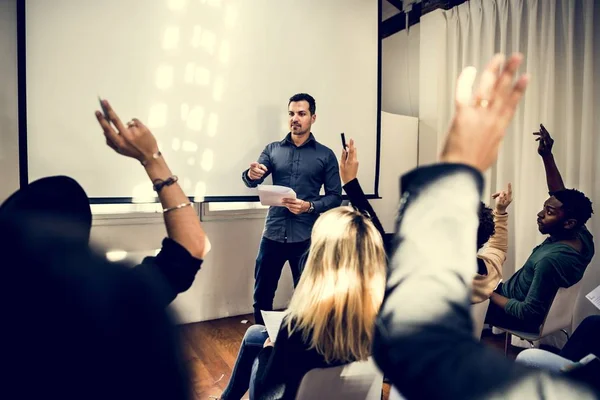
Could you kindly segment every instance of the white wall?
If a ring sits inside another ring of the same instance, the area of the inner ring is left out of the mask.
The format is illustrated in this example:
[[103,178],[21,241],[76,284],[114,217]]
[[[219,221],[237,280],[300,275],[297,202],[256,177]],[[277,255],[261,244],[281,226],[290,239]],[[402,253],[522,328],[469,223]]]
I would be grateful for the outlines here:
[[0,130],[0,175],[2,184],[0,186],[0,199],[4,199],[18,188],[19,184],[18,137],[18,113],[17,90],[17,51],[16,34],[17,30],[16,7],[16,0],[0,0]]
[[382,111],[395,114],[418,117],[419,111],[419,80],[420,72],[419,65],[420,43],[420,23],[407,29],[403,30],[384,39],[382,45]]

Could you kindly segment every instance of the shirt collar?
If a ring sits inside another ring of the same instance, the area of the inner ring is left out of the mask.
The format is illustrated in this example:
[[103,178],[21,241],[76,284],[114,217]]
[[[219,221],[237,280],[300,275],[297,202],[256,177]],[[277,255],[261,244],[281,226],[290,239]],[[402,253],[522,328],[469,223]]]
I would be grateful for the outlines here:
[[[309,135],[309,137],[306,142],[302,145],[299,147],[305,147],[303,146],[310,145],[315,146],[316,144],[316,139],[312,133],[312,131]],[[280,143],[285,146],[286,143],[296,146],[291,138],[291,132],[288,132],[288,133],[285,137]]]

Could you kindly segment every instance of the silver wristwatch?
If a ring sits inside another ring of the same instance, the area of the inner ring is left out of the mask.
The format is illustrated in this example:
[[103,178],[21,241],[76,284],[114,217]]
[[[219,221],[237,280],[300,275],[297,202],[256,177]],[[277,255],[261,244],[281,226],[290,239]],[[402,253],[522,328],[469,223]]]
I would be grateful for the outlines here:
[[311,202],[309,202],[309,208],[307,212],[309,213],[313,213],[315,209],[314,206],[315,205]]

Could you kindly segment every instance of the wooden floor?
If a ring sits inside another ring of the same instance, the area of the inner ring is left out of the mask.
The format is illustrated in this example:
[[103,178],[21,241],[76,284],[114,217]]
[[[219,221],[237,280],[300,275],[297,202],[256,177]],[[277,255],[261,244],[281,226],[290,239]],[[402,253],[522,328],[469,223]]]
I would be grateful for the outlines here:
[[[194,400],[200,400],[218,398],[228,383],[236,358],[241,341],[246,330],[253,322],[253,315],[247,315],[179,326],[184,348],[184,354],[190,377]],[[483,334],[482,341],[502,352],[504,351],[504,335],[493,335],[488,331]],[[510,346],[509,351],[509,357],[514,359],[521,349]],[[389,385],[384,384],[384,392],[383,399],[387,400],[389,393]],[[248,323],[242,323],[245,319]]]

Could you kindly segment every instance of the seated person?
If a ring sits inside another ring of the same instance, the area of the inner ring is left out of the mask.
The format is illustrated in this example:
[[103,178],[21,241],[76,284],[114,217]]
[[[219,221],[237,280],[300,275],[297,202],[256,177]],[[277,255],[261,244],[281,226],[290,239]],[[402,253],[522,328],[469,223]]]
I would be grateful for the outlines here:
[[579,361],[590,354],[600,357],[600,315],[592,315],[584,319],[558,354],[546,350],[536,349],[527,349],[520,352],[516,359],[520,363],[534,367],[548,370],[554,372],[561,372]]
[[[597,381],[600,374],[600,315],[591,315],[584,319],[558,354],[553,353],[549,351],[540,349],[527,349],[519,353],[515,361],[531,367],[538,368],[557,373],[564,373],[571,377],[576,378],[600,390],[600,382]],[[589,356],[596,356],[595,361]]]
[[497,200],[494,212],[481,201],[479,208],[479,224],[477,234],[477,243],[478,253],[477,257],[478,267],[478,271],[473,281],[473,290],[472,303],[480,303],[488,300],[502,279],[502,268],[506,258],[506,254],[508,250],[508,232],[507,228],[508,220],[507,207],[512,203],[512,185],[509,183],[507,191],[496,192],[492,197]]
[[245,334],[228,386],[222,394],[220,399],[240,399],[249,388],[251,399],[294,399],[302,379],[309,370],[341,365],[369,358],[375,318],[382,300],[385,283],[386,263],[382,239],[372,222],[362,214],[348,207],[339,207],[322,214],[316,222],[311,235],[311,244],[304,271],[292,297],[285,317],[274,344],[270,340],[264,326],[252,325]]
[[509,280],[501,284],[492,295],[485,322],[491,325],[505,328],[537,333],[547,314],[558,289],[562,287],[567,288],[577,283],[581,278],[594,253],[593,237],[584,225],[593,214],[591,201],[582,193],[574,189],[565,189],[563,182],[551,152],[553,141],[545,128],[541,124],[538,152],[543,157],[550,196],[538,214],[538,228],[541,233],[549,236],[543,243],[535,248],[522,268],[517,271]]
[[[404,398],[411,399],[595,399],[597,394],[583,384],[545,372],[524,367],[507,358],[496,350],[476,341],[472,335],[472,323],[469,311],[472,293],[471,282],[476,269],[476,247],[477,215],[483,183],[483,173],[495,162],[500,144],[527,84],[528,75],[513,79],[524,56],[516,53],[505,64],[503,56],[495,56],[482,75],[473,101],[470,95],[475,76],[474,68],[470,67],[461,72],[456,89],[456,109],[442,153],[440,164],[422,167],[402,177],[402,197],[396,231],[398,246],[390,264],[385,296],[375,327],[372,355],[381,369]],[[435,243],[436,251],[431,250],[430,243]]]
[[[132,271],[141,275],[157,275],[160,279],[150,278],[154,282],[162,282],[163,302],[165,306],[172,302],[178,294],[190,288],[202,263],[202,259],[210,248],[210,244],[203,230],[196,212],[175,179],[170,179],[172,173],[158,149],[156,140],[150,131],[137,119],[124,126],[120,119],[105,100],[112,126],[101,113],[96,111],[96,116],[104,132],[108,146],[123,156],[133,158],[142,163],[156,191],[164,209],[164,216],[168,237],[164,240],[160,253],[155,257],[148,257]],[[0,207],[0,217],[6,216],[51,215],[57,219],[56,223],[68,224],[72,234],[77,230],[80,244],[88,246],[92,223],[92,216],[88,198],[83,188],[73,179],[63,176],[40,178],[14,193]]]
[[134,273],[125,264],[108,262],[104,254],[95,252],[81,242],[80,231],[62,217],[32,213],[25,215],[1,215],[0,220],[4,235],[0,247],[3,257],[3,288],[0,295],[3,300],[2,356],[0,362],[5,373],[0,391],[0,398],[6,399],[119,400],[141,399],[164,400],[187,400],[191,391],[182,356],[177,330],[159,292],[160,284],[153,281],[158,275]]

